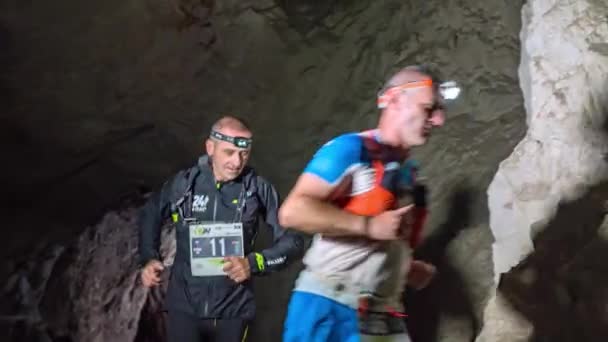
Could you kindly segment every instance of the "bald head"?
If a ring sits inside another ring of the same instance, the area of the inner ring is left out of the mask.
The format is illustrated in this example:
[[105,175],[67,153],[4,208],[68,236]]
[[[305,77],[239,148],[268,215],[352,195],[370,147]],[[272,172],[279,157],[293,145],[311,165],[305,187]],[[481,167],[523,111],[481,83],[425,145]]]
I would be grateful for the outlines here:
[[387,89],[407,83],[421,81],[429,78],[433,78],[428,70],[421,66],[414,65],[412,66],[408,66],[401,69],[392,75],[384,84],[380,93],[384,93]]
[[251,130],[247,124],[244,120],[230,115],[226,115],[217,120],[212,126],[212,130],[220,132],[227,130],[242,132],[251,132]]

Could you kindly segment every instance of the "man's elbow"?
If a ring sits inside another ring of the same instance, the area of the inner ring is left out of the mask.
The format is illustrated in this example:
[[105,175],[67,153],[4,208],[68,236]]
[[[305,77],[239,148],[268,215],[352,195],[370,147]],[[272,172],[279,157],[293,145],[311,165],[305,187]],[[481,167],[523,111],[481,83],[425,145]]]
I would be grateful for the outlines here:
[[286,201],[283,205],[279,208],[278,215],[279,224],[283,227],[295,227],[297,224],[297,215],[291,203]]
[[308,204],[307,197],[300,195],[291,195],[284,201],[282,206],[279,209],[278,216],[279,222],[282,227],[295,229],[296,230],[300,230],[310,222],[307,216],[306,216]]

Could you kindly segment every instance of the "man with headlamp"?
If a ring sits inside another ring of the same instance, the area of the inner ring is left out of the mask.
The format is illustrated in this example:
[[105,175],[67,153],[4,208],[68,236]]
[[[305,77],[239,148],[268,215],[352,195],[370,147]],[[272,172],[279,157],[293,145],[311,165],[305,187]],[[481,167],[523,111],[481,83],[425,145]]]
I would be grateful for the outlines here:
[[[168,341],[173,342],[193,342],[202,341],[241,342],[246,338],[248,324],[255,316],[255,304],[251,279],[251,275],[261,275],[280,270],[301,256],[304,249],[304,241],[300,234],[284,229],[278,222],[277,213],[280,202],[277,192],[273,185],[257,174],[252,167],[247,166],[251,151],[252,132],[243,121],[231,116],[225,116],[215,123],[205,144],[207,154],[199,158],[197,165],[180,171],[162,186],[161,190],[152,196],[141,211],[140,222],[140,246],[141,280],[145,287],[157,286],[160,282],[160,273],[164,268],[159,251],[161,227],[165,219],[172,219],[176,227],[176,252],[165,300],[168,312],[167,325]],[[272,229],[273,245],[259,252],[252,251],[258,231],[259,216]]]
[[433,128],[444,125],[444,101],[453,99],[460,93],[456,83],[441,83],[422,67],[413,66],[402,69],[390,78],[378,95],[377,106],[382,109],[377,127],[371,130],[340,135],[322,146],[309,162],[286,199],[279,213],[281,223],[315,236],[303,260],[305,268],[299,275],[290,302],[284,325],[283,342],[374,341],[409,341],[401,299],[406,284],[418,288],[425,288],[436,271],[431,264],[413,260],[413,250],[419,242],[426,215],[426,190],[416,177],[418,165],[409,157],[411,148],[425,144]]

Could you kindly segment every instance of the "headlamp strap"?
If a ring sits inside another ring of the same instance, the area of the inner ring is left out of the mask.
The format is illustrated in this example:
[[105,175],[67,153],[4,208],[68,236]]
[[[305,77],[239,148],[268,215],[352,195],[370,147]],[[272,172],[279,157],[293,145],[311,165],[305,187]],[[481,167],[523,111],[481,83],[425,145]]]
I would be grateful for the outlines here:
[[231,143],[237,147],[242,148],[248,148],[250,147],[252,143],[252,139],[251,138],[239,137],[235,137],[229,136],[219,132],[212,130],[210,134],[211,137],[219,140]]

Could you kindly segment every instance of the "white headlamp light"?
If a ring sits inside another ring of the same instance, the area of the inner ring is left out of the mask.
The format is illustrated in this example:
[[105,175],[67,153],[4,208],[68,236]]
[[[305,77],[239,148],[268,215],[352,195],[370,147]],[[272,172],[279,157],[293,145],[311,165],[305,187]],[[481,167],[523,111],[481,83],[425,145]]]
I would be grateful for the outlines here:
[[460,95],[461,89],[459,85],[454,81],[448,81],[441,83],[439,86],[439,92],[443,100],[449,101],[454,100]]

